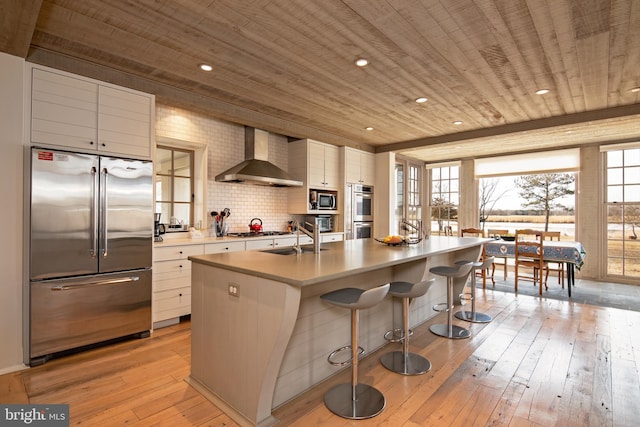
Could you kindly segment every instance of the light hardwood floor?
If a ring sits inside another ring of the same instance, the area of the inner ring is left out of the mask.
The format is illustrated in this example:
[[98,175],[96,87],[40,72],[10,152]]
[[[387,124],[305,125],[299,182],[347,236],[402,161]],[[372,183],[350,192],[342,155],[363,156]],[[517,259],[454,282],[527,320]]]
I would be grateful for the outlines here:
[[[350,421],[332,415],[323,405],[322,394],[336,382],[349,382],[348,372],[342,372],[273,412],[283,426],[469,426],[473,425],[548,426],[636,426],[640,407],[640,313],[535,297],[479,290],[478,309],[495,317],[490,324],[471,324],[472,338],[464,340],[450,340],[435,336],[428,331],[429,324],[445,321],[444,314],[414,329],[410,348],[431,360],[434,368],[426,375],[407,377],[387,371],[378,361],[380,355],[401,345],[391,344],[362,360],[360,381],[379,387],[387,399],[387,406],[382,414],[370,420]],[[184,381],[189,373],[190,343],[190,323],[184,323],[155,331],[150,339],[129,341],[51,361],[42,366],[15,373],[0,376],[0,403],[70,403],[71,425],[134,426],[236,426],[234,422]],[[470,324],[456,320],[456,324]]]

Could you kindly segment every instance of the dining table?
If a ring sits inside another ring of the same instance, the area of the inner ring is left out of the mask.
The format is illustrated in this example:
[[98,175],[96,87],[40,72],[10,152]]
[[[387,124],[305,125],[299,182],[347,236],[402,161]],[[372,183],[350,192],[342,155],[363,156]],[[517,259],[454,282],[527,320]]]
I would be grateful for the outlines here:
[[[582,243],[575,241],[544,241],[543,246],[543,260],[547,262],[565,263],[567,268],[567,282],[568,296],[571,297],[571,289],[575,284],[575,269],[579,270],[584,264],[587,253]],[[485,244],[485,255],[498,257],[515,258],[515,242],[498,238]]]

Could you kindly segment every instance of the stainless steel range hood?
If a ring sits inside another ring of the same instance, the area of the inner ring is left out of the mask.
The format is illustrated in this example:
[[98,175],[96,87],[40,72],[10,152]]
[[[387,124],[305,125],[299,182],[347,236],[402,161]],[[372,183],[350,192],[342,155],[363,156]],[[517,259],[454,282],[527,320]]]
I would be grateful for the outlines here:
[[268,132],[250,127],[245,126],[245,160],[237,165],[216,176],[214,181],[221,182],[229,182],[281,187],[302,186],[303,182],[294,179],[286,172],[268,161]]

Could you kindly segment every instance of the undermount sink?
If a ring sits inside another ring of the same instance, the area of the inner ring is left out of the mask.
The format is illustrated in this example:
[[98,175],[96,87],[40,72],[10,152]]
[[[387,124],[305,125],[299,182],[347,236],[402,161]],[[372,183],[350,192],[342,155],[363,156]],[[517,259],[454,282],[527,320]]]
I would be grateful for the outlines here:
[[[284,247],[282,248],[278,248],[265,250],[260,252],[262,252],[275,254],[282,255],[292,255],[296,254],[296,249],[292,247]],[[313,253],[313,247],[303,246],[301,246],[301,249],[302,253]],[[319,250],[323,251],[326,250],[322,248]]]

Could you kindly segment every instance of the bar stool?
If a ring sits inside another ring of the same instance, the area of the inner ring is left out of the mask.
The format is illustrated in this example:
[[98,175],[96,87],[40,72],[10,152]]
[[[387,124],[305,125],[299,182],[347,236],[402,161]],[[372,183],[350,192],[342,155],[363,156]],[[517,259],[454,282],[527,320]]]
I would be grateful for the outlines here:
[[339,363],[332,360],[335,355],[342,350],[351,349],[352,356],[350,361],[352,368],[351,383],[338,384],[329,390],[324,396],[324,403],[329,410],[340,417],[351,419],[364,419],[373,417],[381,413],[387,403],[381,392],[371,386],[358,383],[358,355],[365,351],[358,346],[358,330],[359,310],[369,308],[381,302],[386,296],[390,287],[389,283],[375,288],[367,290],[352,288],[344,288],[321,295],[320,298],[333,305],[350,309],[351,313],[351,345],[339,348],[330,354],[328,358],[329,363],[339,366],[347,363]]
[[[459,311],[454,314],[456,318],[467,321],[477,323],[487,323],[492,320],[491,316],[483,313],[476,312],[475,305],[475,301],[476,283],[475,279],[476,275],[476,270],[485,270],[492,266],[495,259],[494,257],[490,257],[480,262],[473,262],[472,267],[473,271],[471,275],[471,311]],[[469,261],[460,261],[455,264],[460,265],[465,264]],[[464,299],[461,294],[461,299]]]
[[[429,270],[432,274],[447,277],[447,302],[434,305],[433,308],[436,311],[445,311],[448,313],[447,324],[435,324],[430,326],[430,331],[434,334],[448,338],[455,339],[466,338],[470,337],[470,330],[453,324],[453,279],[467,275],[471,270],[474,262],[469,262],[455,266],[440,266],[434,267]],[[443,305],[447,306],[443,309],[439,307]]]
[[431,368],[431,364],[429,360],[420,355],[409,352],[409,336],[411,335],[409,327],[409,303],[411,298],[416,298],[424,295],[435,281],[435,279],[415,283],[403,282],[394,282],[390,283],[389,294],[395,297],[402,298],[403,308],[403,334],[400,339],[403,343],[402,351],[395,351],[387,353],[380,358],[381,362],[384,367],[394,372],[405,375],[417,375],[427,373]]

